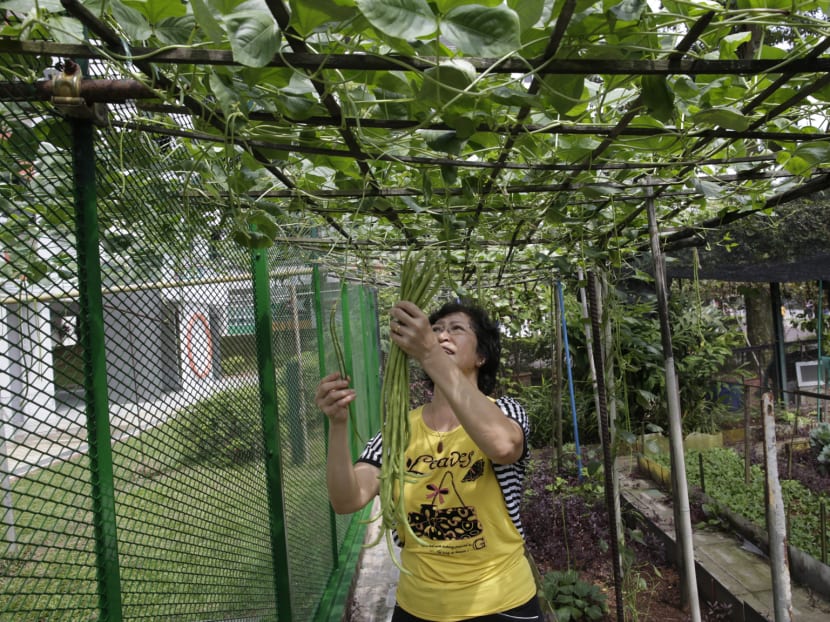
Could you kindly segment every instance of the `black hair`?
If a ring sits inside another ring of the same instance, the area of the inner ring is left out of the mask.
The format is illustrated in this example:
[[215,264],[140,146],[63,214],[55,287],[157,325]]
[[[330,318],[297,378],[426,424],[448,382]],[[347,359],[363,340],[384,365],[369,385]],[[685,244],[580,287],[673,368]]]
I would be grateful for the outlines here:
[[492,393],[496,386],[497,375],[499,370],[501,353],[500,332],[497,322],[493,321],[484,309],[472,303],[457,301],[452,301],[444,304],[429,316],[429,323],[433,324],[445,316],[457,313],[463,313],[470,317],[472,327],[477,339],[477,354],[485,360],[479,369],[478,378],[478,389],[486,395]]

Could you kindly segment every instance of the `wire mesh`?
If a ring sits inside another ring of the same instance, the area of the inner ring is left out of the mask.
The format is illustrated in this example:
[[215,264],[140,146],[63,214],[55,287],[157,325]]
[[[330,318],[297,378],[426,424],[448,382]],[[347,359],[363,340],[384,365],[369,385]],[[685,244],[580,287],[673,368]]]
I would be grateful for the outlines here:
[[[318,343],[318,325],[340,295],[340,282],[327,280],[320,294],[324,315],[317,317],[310,256],[285,248],[269,250],[272,354],[277,392],[276,414],[262,412],[251,254],[220,234],[221,207],[188,193],[192,156],[177,141],[112,127],[95,131],[97,213],[103,312],[100,318],[84,317],[78,280],[70,123],[54,116],[48,105],[0,103],[0,394],[0,515],[0,616],[5,620],[278,620],[279,598],[290,598],[293,620],[312,620],[335,572],[350,518],[331,515],[325,488],[325,426],[312,397],[320,374],[319,351],[331,369],[330,335]],[[100,322],[107,372],[93,377],[85,348],[95,323]],[[272,507],[266,464],[280,460],[282,507]],[[93,493],[110,479],[115,517],[100,516]],[[91,419],[105,417],[112,464],[90,434]],[[270,421],[277,425],[279,456],[266,455],[263,439]],[[280,593],[276,556],[287,555],[289,593]],[[101,534],[117,543],[114,559],[101,563]],[[365,364],[361,348],[378,344],[353,334],[355,365]],[[372,323],[355,305],[355,330],[366,331]],[[115,118],[137,114],[127,105],[110,109]],[[106,412],[95,412],[92,403],[106,403]]]

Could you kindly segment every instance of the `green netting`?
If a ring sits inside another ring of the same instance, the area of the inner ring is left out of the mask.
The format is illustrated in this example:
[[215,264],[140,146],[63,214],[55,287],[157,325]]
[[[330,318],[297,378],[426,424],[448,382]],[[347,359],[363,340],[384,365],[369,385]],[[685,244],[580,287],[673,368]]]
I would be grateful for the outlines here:
[[[71,152],[79,139],[71,122],[57,117],[48,105],[0,103],[0,472],[3,522],[0,527],[0,616],[4,620],[278,620],[286,611],[294,621],[329,615],[319,609],[327,593],[351,569],[341,564],[351,517],[333,517],[325,493],[325,421],[314,405],[314,388],[322,371],[335,369],[328,327],[329,311],[336,302],[337,324],[348,344],[355,384],[366,402],[378,391],[377,329],[371,291],[351,284],[343,298],[339,280],[315,277],[314,257],[292,248],[271,248],[267,254],[268,328],[257,322],[251,253],[222,236],[223,204],[199,184],[191,156],[173,139],[111,127],[93,130],[96,229],[76,236],[75,184],[92,184],[80,176]],[[365,439],[377,426],[377,409],[360,408],[359,434]],[[98,254],[101,290],[89,292],[89,257]],[[100,294],[100,313],[84,302]],[[126,108],[111,107],[112,118],[127,117]],[[270,433],[276,432],[275,451],[265,451]],[[99,348],[106,365],[95,368]],[[275,407],[266,399],[274,388]]]

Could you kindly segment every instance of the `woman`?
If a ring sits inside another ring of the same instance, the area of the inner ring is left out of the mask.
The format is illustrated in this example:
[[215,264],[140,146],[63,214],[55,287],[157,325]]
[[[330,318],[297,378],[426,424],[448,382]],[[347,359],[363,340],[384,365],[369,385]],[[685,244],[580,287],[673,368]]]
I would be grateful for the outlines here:
[[[406,452],[407,473],[412,475],[404,487],[405,509],[416,540],[402,528],[394,535],[401,546],[402,573],[399,580],[392,622],[452,622],[462,620],[485,622],[516,620],[543,622],[533,575],[525,554],[519,511],[524,471],[527,458],[528,421],[524,409],[511,398],[492,399],[486,396],[494,389],[500,354],[499,329],[479,307],[448,302],[429,318],[413,303],[401,300],[391,309],[391,339],[406,353],[418,361],[435,386],[432,400],[409,413],[411,436]],[[316,403],[330,420],[327,484],[332,506],[337,513],[355,513],[378,495],[382,451],[380,434],[371,439],[354,466],[349,453],[348,408],[356,394],[337,372],[324,378],[317,387]]]

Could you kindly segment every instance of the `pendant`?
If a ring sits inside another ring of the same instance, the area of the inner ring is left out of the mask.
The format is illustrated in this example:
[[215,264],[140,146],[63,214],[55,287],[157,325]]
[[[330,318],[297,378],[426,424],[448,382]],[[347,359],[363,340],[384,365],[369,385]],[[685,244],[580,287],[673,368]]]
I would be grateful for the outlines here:
[[443,440],[439,440],[436,450],[438,454],[443,452]]

